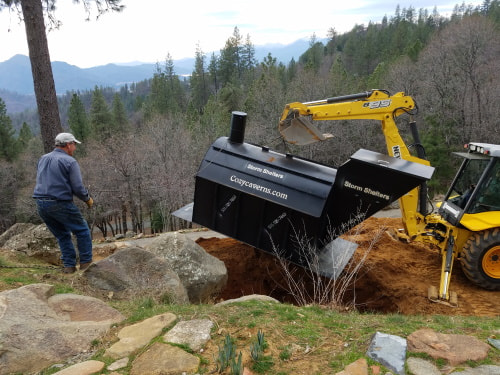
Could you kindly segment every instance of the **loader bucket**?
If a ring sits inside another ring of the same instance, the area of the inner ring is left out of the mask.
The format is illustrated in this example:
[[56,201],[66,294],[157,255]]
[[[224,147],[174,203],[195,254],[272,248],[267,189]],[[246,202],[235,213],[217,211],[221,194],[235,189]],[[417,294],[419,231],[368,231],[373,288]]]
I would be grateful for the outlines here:
[[328,133],[321,133],[308,117],[299,117],[293,119],[288,122],[281,122],[279,125],[279,131],[283,138],[289,143],[297,145],[307,145],[316,142],[326,140],[333,137],[333,135]]
[[[431,177],[433,168],[366,150],[359,150],[345,163],[337,169],[288,154],[277,153],[267,148],[246,143],[241,139],[235,142],[233,137],[221,137],[212,144],[202,161],[196,176],[192,218],[193,222],[272,254],[331,278],[337,278],[356,248],[336,238]],[[189,205],[173,214],[186,219]]]

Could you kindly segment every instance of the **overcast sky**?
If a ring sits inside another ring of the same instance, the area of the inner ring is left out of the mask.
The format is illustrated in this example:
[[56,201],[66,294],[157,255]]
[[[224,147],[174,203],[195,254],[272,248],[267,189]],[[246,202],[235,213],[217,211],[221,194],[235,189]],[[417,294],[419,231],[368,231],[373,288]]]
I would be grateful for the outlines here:
[[[213,0],[209,1],[121,0],[125,8],[121,13],[108,13],[96,20],[94,11],[89,22],[85,21],[86,15],[81,4],[75,4],[69,0],[58,0],[56,15],[63,23],[59,30],[48,32],[48,39],[51,61],[62,61],[84,68],[112,63],[147,62],[164,62],[168,52],[174,60],[194,56],[198,44],[204,53],[221,50],[237,25],[242,36],[250,35],[251,42],[255,45],[263,45],[271,43],[288,44],[302,38],[309,39],[314,34],[319,38],[325,38],[329,29],[333,28],[340,33],[348,31],[356,24],[366,24],[370,21],[380,22],[384,15],[393,16],[398,3],[402,9],[412,6],[416,9],[424,8],[432,12],[435,6],[441,15],[448,16],[455,5],[462,1],[436,0],[403,1],[373,0],[341,1],[333,0],[298,1],[294,0]],[[7,60],[16,54],[28,55],[24,24],[19,24],[17,16],[4,9],[0,13],[0,62]],[[483,1],[466,1],[467,4],[478,5]]]

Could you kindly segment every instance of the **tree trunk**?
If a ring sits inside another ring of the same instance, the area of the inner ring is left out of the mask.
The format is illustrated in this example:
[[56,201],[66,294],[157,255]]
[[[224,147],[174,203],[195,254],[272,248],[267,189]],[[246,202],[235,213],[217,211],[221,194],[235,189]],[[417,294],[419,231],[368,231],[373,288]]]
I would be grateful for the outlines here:
[[127,220],[127,209],[126,202],[124,201],[122,201],[122,206],[121,204],[122,212],[122,219],[123,229],[122,233],[124,234],[128,231]]
[[104,239],[107,237],[107,227],[105,219],[102,219],[98,222],[96,222],[96,225],[101,232]]
[[35,92],[39,116],[41,134],[45,153],[49,152],[53,149],[55,136],[62,131],[57,99],[51,64],[45,27],[42,4],[42,0],[21,0],[21,3],[27,39]]
[[111,234],[113,238],[115,235],[116,234],[112,224],[113,218],[111,215],[107,217],[106,221],[111,231]]

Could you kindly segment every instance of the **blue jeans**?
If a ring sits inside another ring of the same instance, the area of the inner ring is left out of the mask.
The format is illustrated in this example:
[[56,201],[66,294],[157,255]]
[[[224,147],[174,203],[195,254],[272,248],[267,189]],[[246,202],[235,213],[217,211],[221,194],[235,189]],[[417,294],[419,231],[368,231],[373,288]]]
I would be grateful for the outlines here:
[[75,204],[71,201],[41,200],[36,200],[38,212],[40,216],[50,231],[57,239],[61,252],[61,258],[65,267],[76,267],[76,254],[72,239],[72,233],[76,236],[79,255],[80,260],[80,264],[87,263],[92,261],[92,242],[89,228],[81,213]]

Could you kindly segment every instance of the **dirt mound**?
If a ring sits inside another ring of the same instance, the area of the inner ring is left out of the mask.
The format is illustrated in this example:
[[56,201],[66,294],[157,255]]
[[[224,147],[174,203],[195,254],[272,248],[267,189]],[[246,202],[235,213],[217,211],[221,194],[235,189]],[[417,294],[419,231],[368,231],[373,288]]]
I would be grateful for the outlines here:
[[[397,230],[403,226],[400,218],[378,218],[372,217],[353,230],[352,233],[343,237],[359,244],[353,260],[358,263],[363,254],[367,254],[355,279],[344,296],[344,303],[348,305],[354,303],[358,310],[388,313],[490,316],[497,316],[500,309],[500,292],[484,290],[471,284],[463,273],[458,262],[454,264],[451,286],[451,290],[458,294],[458,308],[430,302],[427,298],[427,289],[431,284],[439,288],[441,261],[439,253],[423,244],[407,244],[393,239],[385,230],[392,228]],[[230,238],[201,238],[196,241],[207,251],[224,262],[228,270],[228,286],[220,296],[224,300],[255,293],[268,295],[285,302],[296,303],[295,299],[287,286],[287,280],[275,257]]]

